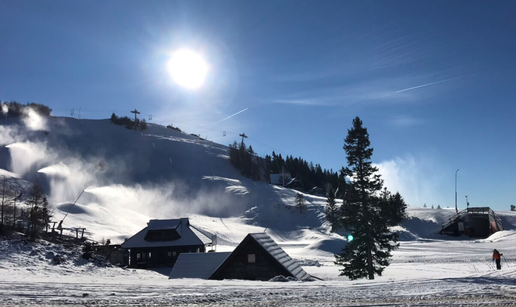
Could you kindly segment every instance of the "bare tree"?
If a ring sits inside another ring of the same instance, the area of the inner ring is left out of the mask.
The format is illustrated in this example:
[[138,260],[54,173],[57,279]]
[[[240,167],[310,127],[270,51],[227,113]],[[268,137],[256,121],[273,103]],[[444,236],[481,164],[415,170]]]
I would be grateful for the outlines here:
[[29,211],[29,223],[27,229],[27,233],[31,239],[35,239],[38,233],[48,224],[50,217],[50,213],[48,209],[48,203],[42,186],[39,181],[35,181],[30,190],[29,191],[27,202],[30,206]]

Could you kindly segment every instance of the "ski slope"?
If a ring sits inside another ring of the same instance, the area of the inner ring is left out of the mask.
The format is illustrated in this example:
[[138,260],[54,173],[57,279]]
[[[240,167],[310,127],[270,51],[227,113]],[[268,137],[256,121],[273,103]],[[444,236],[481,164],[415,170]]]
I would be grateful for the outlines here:
[[[152,124],[147,131],[137,132],[113,125],[107,120],[84,120],[51,117],[47,119],[29,118],[24,121],[8,120],[0,122],[0,175],[19,178],[24,183],[36,178],[42,182],[49,197],[55,220],[62,220],[66,231],[73,232],[75,227],[85,227],[89,237],[95,240],[109,239],[118,244],[144,227],[149,219],[189,217],[193,225],[218,236],[217,251],[231,251],[248,233],[265,231],[279,243],[287,253],[300,262],[306,271],[323,280],[309,283],[292,282],[282,283],[242,281],[169,280],[166,272],[146,271],[99,266],[79,259],[80,252],[42,242],[31,246],[21,241],[0,241],[0,301],[2,306],[62,306],[66,305],[147,306],[195,305],[206,306],[358,306],[368,305],[424,306],[446,306],[513,305],[516,298],[516,214],[512,212],[497,212],[502,218],[505,230],[486,239],[452,238],[436,235],[443,223],[455,210],[408,207],[409,218],[396,228],[401,237],[400,248],[393,253],[392,264],[375,280],[350,281],[339,276],[339,268],[333,264],[334,256],[345,246],[344,233],[332,234],[324,217],[325,198],[305,194],[307,212],[301,215],[293,206],[296,191],[243,178],[230,164],[226,147],[188,134]],[[495,271],[490,258],[494,247],[504,253],[503,270]],[[51,264],[52,256],[60,254],[66,261],[59,265]]]

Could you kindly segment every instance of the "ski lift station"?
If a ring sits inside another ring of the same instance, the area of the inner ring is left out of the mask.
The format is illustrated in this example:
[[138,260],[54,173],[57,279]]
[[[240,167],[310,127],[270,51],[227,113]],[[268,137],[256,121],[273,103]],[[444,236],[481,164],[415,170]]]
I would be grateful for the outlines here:
[[495,213],[495,212],[488,207],[472,207],[461,211],[451,217],[442,225],[442,230],[438,233],[447,235],[458,236],[465,235],[471,237],[483,237],[485,238],[498,231],[503,230],[502,221]]

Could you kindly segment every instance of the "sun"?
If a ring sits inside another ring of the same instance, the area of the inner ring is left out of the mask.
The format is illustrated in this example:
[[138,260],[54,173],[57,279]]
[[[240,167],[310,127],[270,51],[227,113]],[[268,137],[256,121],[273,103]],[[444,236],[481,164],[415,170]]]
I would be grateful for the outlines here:
[[168,71],[171,75],[172,79],[179,85],[185,88],[194,90],[200,88],[204,83],[208,70],[208,65],[198,53],[186,49],[182,49],[173,53],[171,58],[167,64]]

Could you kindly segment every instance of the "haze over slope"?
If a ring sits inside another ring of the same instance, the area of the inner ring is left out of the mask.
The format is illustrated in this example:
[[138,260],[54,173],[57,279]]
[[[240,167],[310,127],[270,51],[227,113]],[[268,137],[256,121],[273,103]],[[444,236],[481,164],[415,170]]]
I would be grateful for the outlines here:
[[[55,219],[59,220],[68,212],[64,227],[84,227],[96,238],[121,239],[130,235],[145,225],[149,218],[174,218],[197,215],[218,218],[239,218],[251,226],[247,231],[261,231],[268,226],[274,227],[282,234],[300,229],[321,227],[324,222],[321,207],[323,199],[306,195],[309,211],[304,215],[295,219],[295,223],[272,223],[285,209],[290,216],[295,214],[282,205],[291,205],[295,196],[293,191],[250,180],[242,176],[230,165],[227,147],[194,136],[151,123],[145,132],[130,130],[113,124],[108,120],[79,120],[72,118],[40,118],[33,114],[32,120],[41,122],[36,128],[25,122],[11,119],[2,121],[2,150],[0,167],[28,180],[36,177],[43,182],[52,206],[56,208]],[[81,195],[75,206],[70,205]]]
[[[130,130],[113,124],[108,120],[80,120],[73,118],[43,118],[31,113],[28,118],[22,121],[11,119],[0,121],[0,167],[5,174],[31,180],[35,177],[43,182],[55,215],[54,220],[62,220],[65,216],[64,228],[86,227],[89,235],[97,240],[110,238],[112,242],[120,242],[145,226],[149,219],[190,217],[194,225],[219,236],[219,243],[236,244],[249,232],[262,232],[266,228],[275,239],[287,243],[297,241],[314,242],[315,246],[333,245],[323,240],[342,240],[338,234],[330,234],[324,215],[325,198],[304,194],[309,209],[302,215],[293,207],[296,191],[246,179],[230,165],[227,147],[175,130],[151,124],[145,132]],[[443,221],[452,214],[451,210],[418,209],[409,207],[410,218],[398,228],[402,240],[433,237]],[[71,204],[79,197],[75,206]]]

